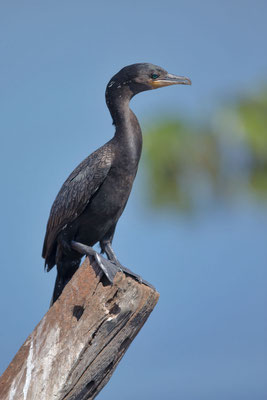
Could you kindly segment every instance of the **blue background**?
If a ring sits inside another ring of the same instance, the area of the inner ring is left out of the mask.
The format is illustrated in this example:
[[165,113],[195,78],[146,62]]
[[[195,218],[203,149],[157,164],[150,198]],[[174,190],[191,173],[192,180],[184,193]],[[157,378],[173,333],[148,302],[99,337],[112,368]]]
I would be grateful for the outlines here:
[[[190,119],[208,118],[223,99],[234,93],[252,91],[266,79],[267,63],[266,41],[267,35],[267,1],[208,1],[97,1],[1,1],[0,5],[0,82],[1,182],[1,285],[0,289],[1,341],[0,367],[2,372],[26,338],[47,310],[54,285],[55,271],[45,275],[40,254],[50,207],[62,183],[75,166],[96,148],[112,137],[114,131],[104,98],[105,86],[112,75],[125,65],[137,62],[153,62],[173,73],[189,76],[193,82],[192,87],[175,87],[143,93],[133,99],[132,106],[143,127],[164,112],[183,115]],[[145,204],[144,166],[141,166],[127,207],[118,225],[113,246],[121,261],[155,285],[161,295],[158,305],[120,364],[110,382],[100,395],[98,399],[159,399],[208,400],[267,399],[266,371],[267,367],[266,273],[266,229],[267,219],[266,206],[246,197],[226,204],[217,203],[193,218],[166,210],[155,212]]]

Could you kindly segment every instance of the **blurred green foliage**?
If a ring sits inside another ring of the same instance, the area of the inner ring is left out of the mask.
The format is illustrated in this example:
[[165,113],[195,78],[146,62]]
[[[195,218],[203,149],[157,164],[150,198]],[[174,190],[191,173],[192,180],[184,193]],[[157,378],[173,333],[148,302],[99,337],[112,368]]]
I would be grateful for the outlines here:
[[240,102],[236,104],[236,112],[241,122],[246,142],[251,154],[251,162],[249,178],[250,178],[249,182],[253,190],[260,195],[267,195],[267,88],[262,90],[255,96],[241,100]]
[[167,118],[161,118],[147,129],[144,136],[144,159],[147,166],[147,177],[149,181],[149,197],[154,206],[161,206],[178,207],[184,210],[191,210],[200,204],[216,199],[239,193],[245,190],[261,196],[267,196],[267,87],[256,94],[231,101],[216,112],[209,125],[197,124],[191,124],[177,117]]

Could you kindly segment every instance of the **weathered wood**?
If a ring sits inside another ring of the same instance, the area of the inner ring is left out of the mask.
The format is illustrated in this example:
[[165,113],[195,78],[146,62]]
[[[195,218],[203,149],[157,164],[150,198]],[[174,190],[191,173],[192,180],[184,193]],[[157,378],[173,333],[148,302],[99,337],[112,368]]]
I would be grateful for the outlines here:
[[64,290],[58,301],[52,306],[18,352],[9,366],[0,379],[0,400],[78,400],[93,399],[109,380],[121,358],[147,319],[157,302],[159,294],[154,290],[121,273],[117,273],[113,286],[107,285],[98,267],[86,259]]

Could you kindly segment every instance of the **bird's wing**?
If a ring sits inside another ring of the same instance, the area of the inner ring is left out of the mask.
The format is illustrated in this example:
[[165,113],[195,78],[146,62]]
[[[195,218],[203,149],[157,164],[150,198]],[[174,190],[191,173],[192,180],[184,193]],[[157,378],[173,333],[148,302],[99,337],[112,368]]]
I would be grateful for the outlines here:
[[46,235],[44,241],[42,256],[47,260],[50,254],[53,250],[55,240],[58,234],[66,224],[73,222],[84,210],[93,195],[104,181],[111,167],[113,158],[110,142],[109,142],[97,150],[80,163],[63,184],[52,206],[47,225]]

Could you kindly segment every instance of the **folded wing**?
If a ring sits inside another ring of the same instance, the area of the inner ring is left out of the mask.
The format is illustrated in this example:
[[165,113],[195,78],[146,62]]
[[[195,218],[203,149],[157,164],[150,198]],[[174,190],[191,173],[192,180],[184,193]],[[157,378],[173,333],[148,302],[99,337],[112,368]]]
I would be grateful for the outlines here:
[[42,256],[45,260],[45,265],[49,271],[55,264],[56,238],[60,231],[68,224],[74,221],[84,210],[92,197],[97,191],[106,178],[111,167],[113,158],[113,154],[111,150],[111,143],[109,142],[93,153],[77,166],[64,183],[59,192],[52,206],[49,217],[44,242]]

